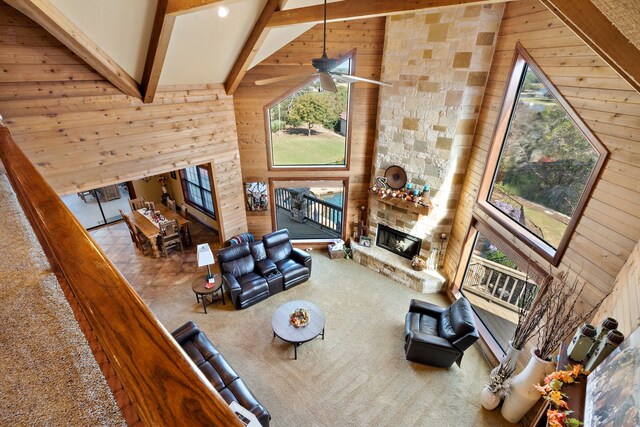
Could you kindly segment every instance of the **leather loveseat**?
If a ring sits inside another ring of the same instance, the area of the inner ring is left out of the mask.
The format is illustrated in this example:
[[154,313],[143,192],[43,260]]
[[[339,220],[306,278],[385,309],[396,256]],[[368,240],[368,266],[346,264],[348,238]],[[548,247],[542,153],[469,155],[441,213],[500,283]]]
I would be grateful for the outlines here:
[[192,320],[177,328],[172,334],[174,338],[228,404],[234,401],[254,414],[263,427],[268,427],[271,417],[269,413],[257,400],[243,381],[213,345],[204,332],[200,331],[198,327]]
[[474,343],[479,337],[474,321],[470,304],[466,298],[460,298],[447,308],[440,307],[436,305],[413,299],[410,303],[410,307],[405,320],[405,345],[406,359],[417,362],[442,367],[450,367],[455,361],[460,365],[464,351]]
[[251,243],[245,242],[221,249],[217,255],[224,286],[234,306],[239,309],[246,308],[281,291],[288,289],[309,279],[311,272],[311,257],[303,251],[292,247],[288,230],[284,229],[263,236],[262,240]]

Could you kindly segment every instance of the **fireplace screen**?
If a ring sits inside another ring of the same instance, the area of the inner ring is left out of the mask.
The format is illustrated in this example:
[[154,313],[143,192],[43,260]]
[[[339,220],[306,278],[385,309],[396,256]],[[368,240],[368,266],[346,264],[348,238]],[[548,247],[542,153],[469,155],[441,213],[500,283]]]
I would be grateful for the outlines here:
[[419,254],[423,240],[405,233],[383,225],[378,225],[378,228],[376,240],[376,245],[405,258],[410,259]]

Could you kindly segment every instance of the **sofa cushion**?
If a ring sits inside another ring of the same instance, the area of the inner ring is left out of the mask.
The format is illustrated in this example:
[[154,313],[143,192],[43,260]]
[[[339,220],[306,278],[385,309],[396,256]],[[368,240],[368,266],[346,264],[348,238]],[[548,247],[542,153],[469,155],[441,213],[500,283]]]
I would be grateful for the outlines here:
[[292,247],[288,230],[284,229],[263,236],[263,240],[267,256],[276,263],[279,261],[289,258],[291,254]]
[[475,324],[473,319],[471,306],[466,298],[460,298],[442,312],[442,313],[438,323],[438,331],[440,336],[450,341],[454,341],[468,333],[475,331]]
[[298,277],[309,274],[309,269],[303,265],[296,262],[291,259],[285,259],[278,262],[276,262],[276,266],[281,273],[283,274],[285,283],[289,282],[292,279],[298,278]]
[[266,252],[265,249],[264,244],[261,240],[250,244],[250,251],[256,262],[261,261],[267,258]]
[[218,259],[220,263],[221,273],[230,273],[236,278],[254,271],[255,263],[250,251],[249,245],[247,242],[221,249],[218,253]]
[[262,293],[266,290],[268,290],[268,286],[267,282],[265,278],[257,274],[252,272],[244,275],[238,278],[238,282],[242,289],[242,298],[245,300],[252,298],[252,297]]

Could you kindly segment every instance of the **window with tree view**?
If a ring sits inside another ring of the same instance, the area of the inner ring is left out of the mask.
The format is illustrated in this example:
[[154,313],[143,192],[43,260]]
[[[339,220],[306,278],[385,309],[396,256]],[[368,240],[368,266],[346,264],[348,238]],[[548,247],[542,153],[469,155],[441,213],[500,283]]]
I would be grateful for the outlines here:
[[[320,88],[319,79],[312,82],[269,108],[268,115],[270,121],[271,153],[272,165],[276,167],[306,167],[329,166],[345,166],[347,153],[347,130],[349,95],[350,91],[349,84],[336,80],[337,93],[325,91]],[[334,71],[346,74],[351,73],[351,58],[346,58]]]
[[580,118],[571,114],[556,97],[557,92],[537,68],[521,59],[521,67],[515,66],[513,79],[519,79],[512,107],[510,120],[503,139],[492,184],[488,192],[487,201],[510,219],[532,233],[554,250],[559,247],[572,220],[584,199],[586,190],[599,162],[601,153],[585,135],[585,131],[590,134],[584,125],[579,127],[575,120]]

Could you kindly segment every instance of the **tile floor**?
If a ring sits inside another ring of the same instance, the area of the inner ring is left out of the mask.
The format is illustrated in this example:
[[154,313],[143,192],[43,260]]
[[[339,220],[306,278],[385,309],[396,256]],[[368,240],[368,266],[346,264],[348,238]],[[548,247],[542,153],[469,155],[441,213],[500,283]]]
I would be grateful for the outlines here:
[[[195,278],[206,274],[206,267],[198,268],[196,258],[196,244],[208,243],[215,255],[221,246],[216,232],[192,220],[190,226],[192,245],[184,248],[184,253],[177,250],[170,250],[168,259],[162,256],[156,259],[149,255],[145,256],[137,249],[131,240],[129,232],[125,224],[120,222],[89,231],[89,233],[107,256],[140,296],[148,305],[157,297],[167,291],[168,286],[191,284]],[[219,272],[217,264],[211,266],[212,271]]]

